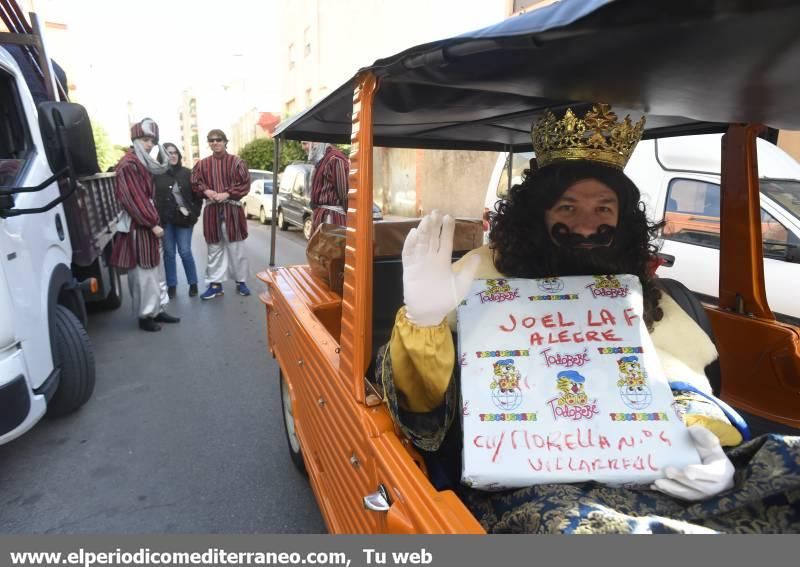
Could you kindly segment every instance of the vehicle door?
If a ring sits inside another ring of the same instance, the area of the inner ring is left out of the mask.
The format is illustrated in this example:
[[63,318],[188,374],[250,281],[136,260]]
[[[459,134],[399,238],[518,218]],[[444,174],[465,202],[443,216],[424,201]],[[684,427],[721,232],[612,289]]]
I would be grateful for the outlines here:
[[312,214],[311,203],[312,178],[313,172],[313,167],[304,167],[302,176],[304,185],[302,195],[302,200],[303,216]]
[[[677,279],[712,303],[716,303],[719,286],[720,210],[720,188],[716,180],[697,178],[672,178],[669,183],[664,208],[664,241],[662,252],[676,257],[672,267],[663,266],[658,270],[659,276]],[[781,208],[762,195],[761,216],[765,279],[768,301],[776,316],[787,316],[800,319],[800,304],[791,290],[792,282],[800,281],[800,265],[797,258],[798,233]]]
[[719,184],[708,179],[681,177],[669,180],[665,198],[663,240],[662,252],[675,257],[674,265],[670,267],[663,266],[657,271],[660,276],[679,280],[692,290],[709,300],[715,299],[718,295],[718,280],[720,237],[720,189]]
[[305,172],[301,169],[294,169],[294,179],[289,201],[290,202],[289,209],[285,214],[288,220],[298,226],[302,226],[304,213],[304,209],[308,201],[306,194],[306,179]]
[[285,220],[288,222],[292,218],[293,200],[293,188],[296,176],[296,172],[292,167],[287,167],[282,176],[279,185],[279,205]]

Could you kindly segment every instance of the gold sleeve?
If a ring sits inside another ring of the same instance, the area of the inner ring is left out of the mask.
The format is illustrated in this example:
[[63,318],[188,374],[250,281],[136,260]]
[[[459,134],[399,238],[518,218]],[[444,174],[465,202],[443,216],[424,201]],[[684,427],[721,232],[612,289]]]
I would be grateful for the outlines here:
[[407,319],[405,306],[398,311],[389,345],[394,384],[398,394],[398,401],[401,407],[412,412],[430,412],[442,404],[453,373],[455,361],[455,352],[451,331],[446,320],[434,327],[417,327]]

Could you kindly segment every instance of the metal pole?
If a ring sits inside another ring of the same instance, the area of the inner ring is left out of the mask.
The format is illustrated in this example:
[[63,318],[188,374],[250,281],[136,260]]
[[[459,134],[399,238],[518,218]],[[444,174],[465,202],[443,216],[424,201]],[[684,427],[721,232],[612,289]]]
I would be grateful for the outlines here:
[[43,76],[45,87],[51,100],[55,101],[59,101],[59,91],[57,83],[55,79],[51,60],[45,46],[43,32],[38,17],[35,13],[30,12],[29,16],[31,19],[34,35],[38,40],[38,46],[40,62],[39,63]]
[[275,254],[277,230],[277,205],[279,186],[278,177],[278,173],[280,165],[280,150],[282,137],[274,138],[274,153],[273,176],[272,206],[270,247],[269,266],[272,267],[275,265]]

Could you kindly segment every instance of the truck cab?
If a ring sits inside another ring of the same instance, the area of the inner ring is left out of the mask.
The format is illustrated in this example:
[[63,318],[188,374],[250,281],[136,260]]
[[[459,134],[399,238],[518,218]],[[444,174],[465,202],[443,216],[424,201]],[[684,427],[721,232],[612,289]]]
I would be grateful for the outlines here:
[[[113,193],[113,174],[98,174],[97,158],[89,118],[82,106],[67,102],[44,101],[37,105],[18,61],[0,46],[0,232],[0,425],[0,445],[9,442],[29,430],[46,414],[58,417],[78,410],[91,396],[95,381],[95,367],[91,345],[86,331],[87,301],[96,300],[101,307],[114,308],[120,306],[120,275],[106,263],[120,210]],[[4,35],[4,41],[38,45],[44,54],[41,37],[23,29]]]

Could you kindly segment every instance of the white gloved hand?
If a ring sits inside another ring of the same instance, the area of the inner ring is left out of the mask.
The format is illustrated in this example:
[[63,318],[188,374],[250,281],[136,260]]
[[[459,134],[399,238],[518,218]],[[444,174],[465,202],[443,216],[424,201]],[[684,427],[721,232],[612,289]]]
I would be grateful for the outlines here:
[[684,470],[679,470],[673,467],[665,467],[664,472],[666,478],[655,480],[651,488],[681,499],[694,501],[708,498],[733,487],[734,467],[725,454],[717,437],[705,427],[698,425],[687,428],[701,457],[701,464],[687,466]]
[[435,326],[441,323],[449,312],[456,308],[467,293],[481,260],[478,256],[472,256],[464,263],[460,272],[454,272],[452,268],[452,253],[455,224],[454,218],[434,210],[431,214],[424,217],[417,228],[411,230],[407,236],[402,250],[404,297],[407,318],[416,326],[425,327]]

